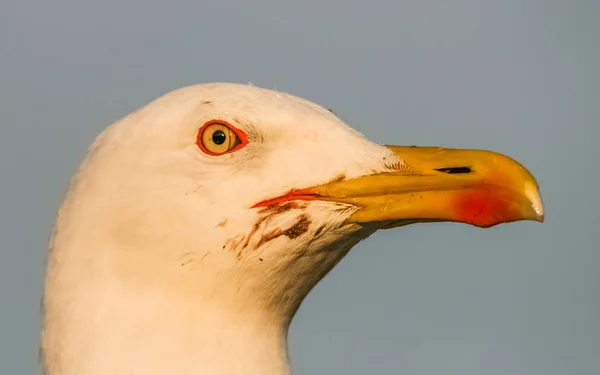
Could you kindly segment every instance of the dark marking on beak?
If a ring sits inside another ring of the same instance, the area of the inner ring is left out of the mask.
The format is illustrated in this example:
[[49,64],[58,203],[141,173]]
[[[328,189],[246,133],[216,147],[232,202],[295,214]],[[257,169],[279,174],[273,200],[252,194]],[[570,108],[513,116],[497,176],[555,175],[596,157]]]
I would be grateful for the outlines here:
[[471,168],[469,167],[448,167],[450,168],[446,168],[434,169],[437,171],[449,174],[467,174],[471,172]]

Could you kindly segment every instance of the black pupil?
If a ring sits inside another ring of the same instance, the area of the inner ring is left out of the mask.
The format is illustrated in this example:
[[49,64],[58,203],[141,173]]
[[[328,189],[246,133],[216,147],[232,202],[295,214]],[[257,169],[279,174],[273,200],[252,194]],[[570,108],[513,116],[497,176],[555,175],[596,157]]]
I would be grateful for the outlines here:
[[222,145],[226,140],[226,134],[221,130],[216,130],[212,135],[212,141],[217,145]]

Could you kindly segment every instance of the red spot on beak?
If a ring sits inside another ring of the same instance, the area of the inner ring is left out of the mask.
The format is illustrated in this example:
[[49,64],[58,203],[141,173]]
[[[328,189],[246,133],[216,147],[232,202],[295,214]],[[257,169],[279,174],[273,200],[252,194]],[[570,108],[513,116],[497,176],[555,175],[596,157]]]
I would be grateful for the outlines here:
[[491,188],[480,188],[461,192],[456,196],[456,200],[454,206],[457,221],[467,223],[481,227],[490,227],[497,224],[511,222],[517,220],[520,216],[520,211],[519,204],[510,196],[508,191],[501,191]]

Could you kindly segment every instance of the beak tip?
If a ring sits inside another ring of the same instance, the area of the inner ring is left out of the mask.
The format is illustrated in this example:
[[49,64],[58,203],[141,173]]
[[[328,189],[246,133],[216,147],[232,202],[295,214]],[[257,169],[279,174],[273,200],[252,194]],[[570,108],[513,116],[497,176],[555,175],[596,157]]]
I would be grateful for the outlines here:
[[545,215],[543,207],[543,205],[533,203],[532,206],[533,213],[532,214],[532,220],[535,221],[542,223],[545,221]]
[[543,223],[545,219],[544,205],[541,196],[537,183],[533,182],[526,183],[524,195],[529,201],[534,214],[533,220],[538,222]]

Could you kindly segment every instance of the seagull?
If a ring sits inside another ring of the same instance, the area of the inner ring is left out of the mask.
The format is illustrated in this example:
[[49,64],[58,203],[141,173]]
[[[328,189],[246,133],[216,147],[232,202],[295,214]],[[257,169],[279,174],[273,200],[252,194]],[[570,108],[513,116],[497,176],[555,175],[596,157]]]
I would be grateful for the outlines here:
[[326,108],[292,95],[247,85],[214,83],[186,87],[170,92],[106,128],[93,143],[74,177],[58,214],[50,243],[44,295],[41,340],[42,364],[46,375],[260,375],[290,375],[286,335],[293,317],[307,294],[357,243],[377,231],[425,222],[459,222],[484,228],[522,220],[544,221],[543,205],[536,180],[528,170],[512,158],[490,151],[407,146],[385,146],[372,143]]

